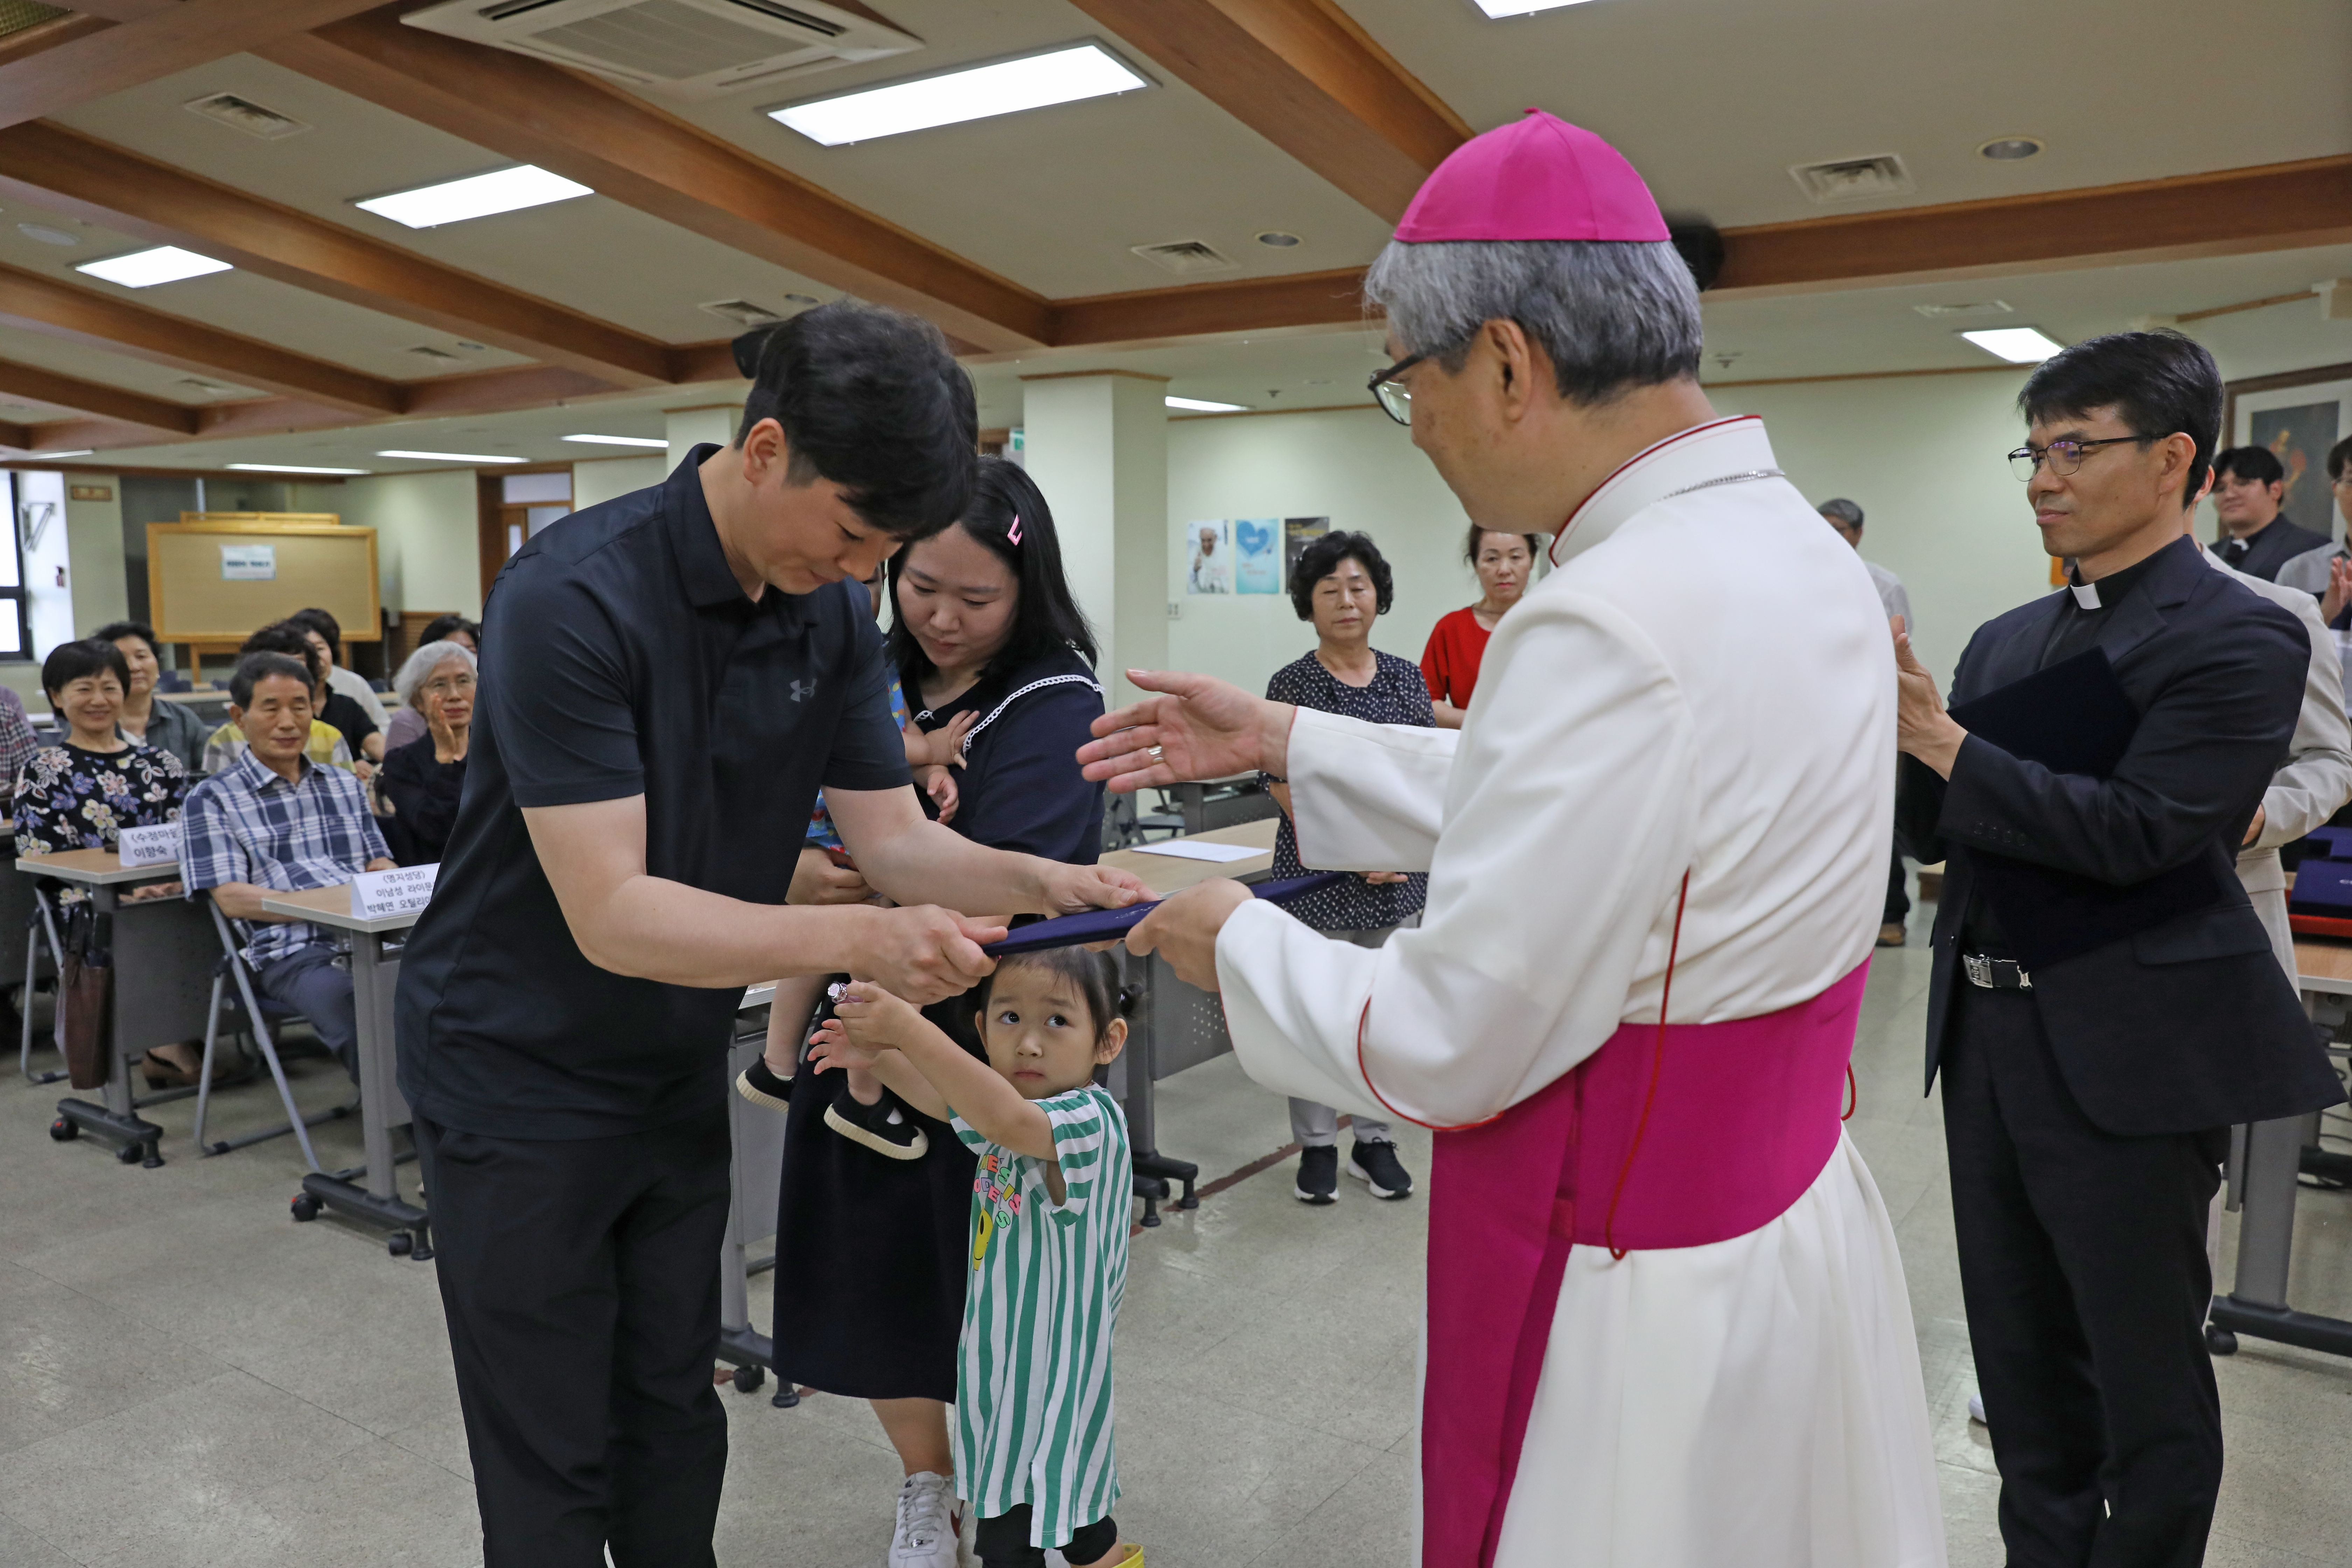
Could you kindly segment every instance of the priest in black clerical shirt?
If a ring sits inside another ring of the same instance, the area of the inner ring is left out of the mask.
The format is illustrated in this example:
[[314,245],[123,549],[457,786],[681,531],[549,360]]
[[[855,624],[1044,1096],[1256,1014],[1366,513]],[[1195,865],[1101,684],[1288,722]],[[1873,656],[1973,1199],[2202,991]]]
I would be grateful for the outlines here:
[[2210,548],[2227,565],[2266,581],[2277,581],[2280,568],[2295,557],[2332,543],[2327,536],[2305,529],[2281,515],[2286,473],[2278,457],[2264,447],[2249,446],[2222,450],[2213,460],[2212,500],[2223,531],[2221,539]]
[[1950,711],[1900,638],[1901,829],[1920,858],[1948,860],[1928,1005],[1927,1072],[1940,1080],[1958,1258],[1974,1358],[2002,1489],[1998,1516],[2010,1563],[2166,1568],[2200,1561],[2223,1468],[2218,1393],[2201,1332],[2211,1293],[2204,1224],[2231,1124],[2307,1114],[2345,1098],[2232,868],[2234,853],[2293,738],[2312,651],[2301,620],[2198,559],[2189,526],[2220,422],[2222,386],[2210,355],[2177,332],[2119,334],[2073,346],[2038,368],[2020,401],[2032,430],[2013,458],[2048,553],[2076,561],[2073,592],[2044,595],[1979,627],[1958,664]]

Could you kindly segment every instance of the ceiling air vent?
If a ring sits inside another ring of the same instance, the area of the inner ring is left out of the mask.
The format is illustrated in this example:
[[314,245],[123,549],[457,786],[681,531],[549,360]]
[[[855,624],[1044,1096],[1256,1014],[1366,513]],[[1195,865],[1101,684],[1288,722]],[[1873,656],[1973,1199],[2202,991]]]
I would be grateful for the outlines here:
[[708,100],[746,88],[917,50],[922,41],[877,18],[861,5],[838,6],[817,0],[449,0],[401,16],[404,24],[587,70],[676,99]]
[[233,393],[238,389],[231,385],[200,377],[190,376],[178,379],[175,384],[185,387],[206,396],[219,396]]
[[1237,269],[1237,264],[1203,242],[1194,239],[1132,247],[1131,252],[1171,273],[1192,275]]
[[424,359],[437,363],[461,363],[457,354],[430,344],[421,344],[409,347],[405,352]]
[[313,128],[310,124],[270,109],[236,94],[222,92],[191,100],[183,106],[189,110],[263,140],[277,140],[296,135]]
[[2013,308],[2004,300],[1990,300],[1983,301],[1916,304],[1913,308],[1920,315],[1933,319],[1996,316],[2013,313]]
[[1916,187],[1897,155],[1886,154],[1790,167],[1790,173],[1811,201],[1821,204],[1832,204],[1913,194]]
[[746,300],[731,299],[700,303],[697,308],[746,329],[769,324],[783,319],[781,315]]

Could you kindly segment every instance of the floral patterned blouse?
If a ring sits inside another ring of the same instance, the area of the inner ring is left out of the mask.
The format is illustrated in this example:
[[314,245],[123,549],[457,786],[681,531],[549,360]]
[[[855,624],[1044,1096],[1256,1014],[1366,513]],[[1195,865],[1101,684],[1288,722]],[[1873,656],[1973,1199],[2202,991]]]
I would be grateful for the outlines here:
[[170,753],[140,743],[119,752],[104,754],[69,743],[41,747],[26,763],[15,786],[13,812],[19,854],[48,854],[85,848],[115,849],[121,828],[157,825],[176,820],[190,781],[180,761]]

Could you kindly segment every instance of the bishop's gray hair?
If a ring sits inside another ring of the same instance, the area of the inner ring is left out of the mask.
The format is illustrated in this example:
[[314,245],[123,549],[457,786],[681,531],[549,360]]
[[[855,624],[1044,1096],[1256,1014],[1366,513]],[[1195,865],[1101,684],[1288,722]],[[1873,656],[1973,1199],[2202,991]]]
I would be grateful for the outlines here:
[[1475,335],[1489,320],[1515,321],[1548,354],[1559,395],[1580,405],[1601,404],[1630,389],[1697,376],[1703,343],[1698,293],[1689,268],[1670,242],[1535,241],[1391,243],[1375,261],[1363,285],[1367,298],[1386,307],[1390,324],[1408,354],[1430,354],[1450,372],[1460,372]]
[[1833,520],[1857,531],[1864,527],[1864,516],[1863,510],[1853,500],[1843,498],[1836,498],[1820,503],[1816,510],[1822,517]]

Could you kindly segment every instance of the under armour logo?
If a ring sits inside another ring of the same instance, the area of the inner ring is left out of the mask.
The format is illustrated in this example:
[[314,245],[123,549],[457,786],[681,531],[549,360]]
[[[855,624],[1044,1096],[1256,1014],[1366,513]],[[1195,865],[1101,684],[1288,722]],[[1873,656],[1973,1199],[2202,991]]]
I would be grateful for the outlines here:
[[798,703],[815,693],[817,684],[814,679],[804,680],[795,679],[789,682],[790,696],[792,700]]

